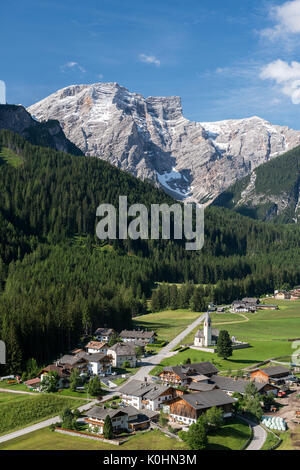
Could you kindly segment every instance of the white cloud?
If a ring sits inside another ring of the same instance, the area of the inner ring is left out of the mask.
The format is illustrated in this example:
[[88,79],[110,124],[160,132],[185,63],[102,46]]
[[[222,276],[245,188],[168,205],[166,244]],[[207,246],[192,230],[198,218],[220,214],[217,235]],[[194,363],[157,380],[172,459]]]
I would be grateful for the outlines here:
[[69,69],[76,69],[83,73],[86,73],[86,70],[78,63],[73,61],[69,61],[71,62],[68,62],[62,66],[60,67],[62,72],[66,72]]
[[159,60],[154,56],[149,56],[145,54],[140,54],[139,56],[139,60],[144,63],[153,64],[157,66],[160,66],[160,60]]
[[269,79],[275,81],[280,87],[280,91],[285,95],[290,97],[293,104],[300,104],[300,63],[292,60],[291,64],[279,59],[264,66],[260,74],[260,78],[264,80]]
[[294,34],[300,34],[300,0],[292,0],[284,3],[280,6],[272,7],[270,12],[270,16],[274,19],[276,25],[272,28],[268,28],[261,31],[262,35],[267,37],[272,40],[279,38],[279,37]]

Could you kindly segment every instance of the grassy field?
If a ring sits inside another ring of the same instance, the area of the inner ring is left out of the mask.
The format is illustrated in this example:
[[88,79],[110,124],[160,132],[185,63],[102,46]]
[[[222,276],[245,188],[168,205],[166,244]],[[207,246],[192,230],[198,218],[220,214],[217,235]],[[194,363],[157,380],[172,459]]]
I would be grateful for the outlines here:
[[[64,435],[55,432],[51,432],[48,428],[28,434],[0,445],[0,450],[98,450],[122,450],[188,450],[187,444],[168,437],[158,430],[150,431],[129,437],[128,441],[119,447],[82,438]],[[214,434],[209,436],[209,443],[208,450],[239,450],[247,440],[250,434],[248,426],[236,420],[232,420]]]
[[184,450],[188,448],[185,443],[169,438],[159,431],[151,431],[133,436],[131,436],[127,442],[120,446],[94,441],[79,437],[68,436],[53,432],[47,428],[29,434],[2,444],[0,444],[0,450],[112,450],[116,451],[133,450]]
[[271,450],[273,446],[278,445],[279,441],[279,438],[279,437],[281,438],[283,437],[281,435],[284,433],[278,434],[278,437],[277,438],[275,433],[268,432],[267,434],[267,438],[261,450]]
[[20,166],[23,162],[23,158],[19,156],[6,147],[2,147],[0,151],[0,165],[3,164],[9,164],[15,167],[16,167]]
[[[261,341],[251,341],[251,347],[246,349],[235,350],[230,358],[226,360],[221,359],[215,354],[189,349],[188,349],[162,361],[159,366],[181,365],[189,358],[192,363],[207,361],[214,363],[217,368],[222,371],[242,369],[256,364],[261,361],[280,356],[288,356],[292,353],[291,343],[282,341],[265,342]],[[155,374],[158,369],[156,366],[151,372],[151,374]]]
[[[281,339],[292,339],[300,337],[300,301],[282,301],[273,299],[262,302],[265,304],[278,304],[280,310],[259,310],[255,313],[234,314],[228,313],[220,314],[212,313],[211,316],[213,325],[222,330],[222,323],[227,324],[226,327],[230,334],[235,336],[239,339],[246,341],[257,340],[267,340],[269,341]],[[193,332],[184,338],[183,343],[191,343],[197,330],[197,327]]]
[[[218,314],[214,313],[211,315],[213,327],[227,330],[231,336],[235,336],[237,339],[249,342],[251,346],[250,348],[233,351],[233,356],[226,361],[221,359],[215,354],[189,349],[163,361],[160,365],[165,366],[182,364],[186,359],[190,358],[192,362],[211,361],[221,370],[232,370],[241,369],[269,359],[285,356],[288,361],[293,351],[291,341],[286,340],[300,338],[300,301],[275,301],[279,306],[279,310],[261,310],[254,314]],[[193,343],[194,336],[198,328],[197,327],[194,331],[183,339],[182,344],[188,344]],[[275,303],[274,298],[263,303]],[[155,374],[158,369],[157,367],[151,372]],[[161,311],[161,315],[166,313]]]
[[20,394],[12,394],[4,392],[0,392],[0,435],[5,434],[57,415],[66,407],[74,408],[83,404],[83,400],[63,397],[53,394],[44,394],[35,396]]
[[208,450],[241,450],[249,438],[250,436],[250,431],[249,426],[236,419],[229,420],[225,425],[214,433],[209,435],[208,438],[209,443],[208,446]]
[[[13,383],[11,384],[6,381],[1,381],[0,384],[0,388],[9,390],[20,391],[33,392],[33,390],[31,390],[24,384]],[[35,393],[40,393],[38,392],[37,392]]]
[[159,339],[164,340],[169,342],[175,337],[190,324],[198,318],[202,314],[198,312],[192,312],[188,310],[177,310],[173,311],[169,310],[156,313],[149,314],[137,317],[133,320],[135,328],[141,328],[150,330],[154,330],[157,334]]
[[30,395],[19,394],[15,394],[7,392],[0,392],[0,405],[4,404],[2,403],[13,402],[20,399],[21,400],[25,398],[25,399],[30,397]]

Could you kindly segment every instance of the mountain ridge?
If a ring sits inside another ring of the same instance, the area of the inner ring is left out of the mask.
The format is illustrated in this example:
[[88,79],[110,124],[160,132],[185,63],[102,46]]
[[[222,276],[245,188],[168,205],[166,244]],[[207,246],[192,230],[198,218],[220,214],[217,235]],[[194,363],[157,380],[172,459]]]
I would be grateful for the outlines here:
[[84,155],[79,148],[78,148],[66,138],[58,121],[53,119],[40,123],[30,115],[22,105],[14,105],[2,104],[0,107],[0,130],[5,129],[16,133],[32,144],[52,148],[56,150],[75,155]]
[[286,223],[297,223],[300,216],[300,145],[286,153],[254,169],[253,172],[230,187],[216,198],[212,204],[221,207],[225,207],[236,211],[243,214],[259,220]]
[[231,184],[249,174],[254,168],[300,144],[300,132],[281,126],[274,125],[257,116],[236,120],[236,119],[213,122],[193,122],[184,117],[180,97],[144,97],[140,94],[134,93],[114,82],[82,85],[72,85],[59,90],[27,109],[40,121],[54,118],[59,121],[67,137],[87,155],[92,155],[108,161],[114,165],[127,171],[144,180],[149,179],[162,186],[167,193],[180,200],[195,201],[209,204]]

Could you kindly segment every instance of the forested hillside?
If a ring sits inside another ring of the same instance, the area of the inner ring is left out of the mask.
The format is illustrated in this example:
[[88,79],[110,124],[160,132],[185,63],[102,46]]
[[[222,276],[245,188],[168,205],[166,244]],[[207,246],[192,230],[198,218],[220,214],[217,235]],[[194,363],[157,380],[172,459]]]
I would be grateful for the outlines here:
[[[131,326],[131,317],[146,312],[146,298],[150,297],[156,281],[175,282],[189,282],[208,285],[205,291],[199,290],[196,296],[221,302],[240,296],[261,294],[285,283],[300,284],[300,232],[297,226],[274,226],[251,220],[236,213],[216,207],[205,209],[205,246],[200,252],[189,252],[184,249],[184,241],[116,241],[109,243],[100,241],[95,237],[96,209],[101,202],[109,202],[118,207],[118,195],[128,195],[128,204],[139,202],[149,207],[151,203],[175,203],[172,199],[149,183],[145,183],[97,158],[67,155],[47,148],[35,147],[10,131],[1,131],[0,136],[0,156],[2,148],[9,149],[9,155],[15,155],[14,165],[5,159],[0,166],[0,276],[2,292],[0,298],[0,337],[6,342],[8,351],[8,370],[17,371],[28,358],[35,357],[41,364],[51,360],[76,345],[83,334],[89,334],[98,326],[109,326],[118,330]],[[198,301],[195,305],[202,309],[204,304]]]
[[241,214],[249,216],[255,219],[280,223],[297,223],[300,216],[300,146],[260,166],[253,171],[252,174],[238,181],[223,193],[214,201],[214,205],[221,206],[233,209]]

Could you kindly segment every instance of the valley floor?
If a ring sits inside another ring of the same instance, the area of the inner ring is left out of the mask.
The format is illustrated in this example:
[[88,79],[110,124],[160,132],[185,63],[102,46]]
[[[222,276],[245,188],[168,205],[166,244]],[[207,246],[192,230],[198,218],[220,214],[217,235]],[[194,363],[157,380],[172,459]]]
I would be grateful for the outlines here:
[[[176,439],[172,439],[161,432],[157,430],[148,431],[134,435],[129,437],[128,441],[120,446],[111,445],[106,443],[102,443],[79,437],[69,436],[54,432],[48,428],[25,435],[6,443],[0,444],[0,450],[101,450],[112,450],[116,451],[135,450],[189,450],[185,442],[181,442]],[[208,450],[240,450],[248,440],[250,435],[249,426],[235,419],[229,422],[218,431],[209,436],[209,441]]]

